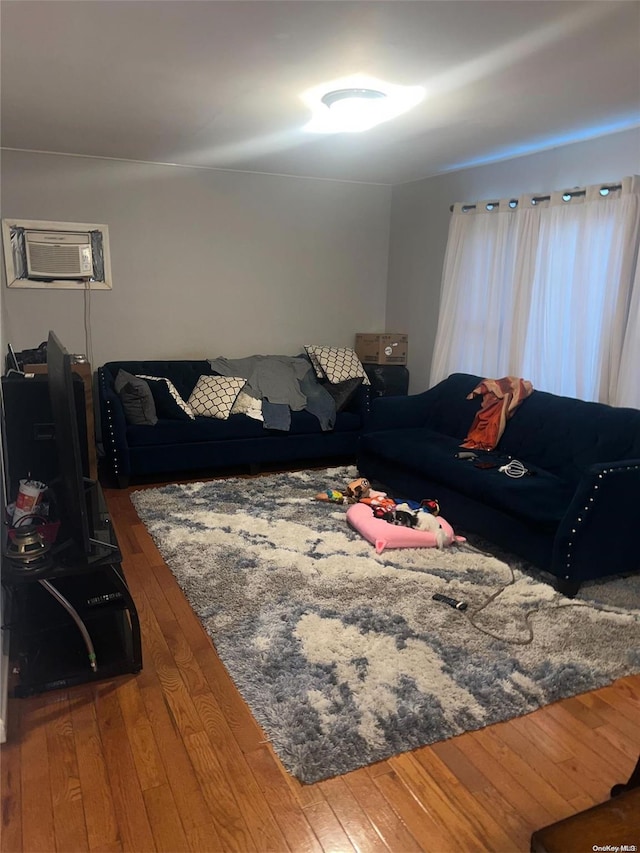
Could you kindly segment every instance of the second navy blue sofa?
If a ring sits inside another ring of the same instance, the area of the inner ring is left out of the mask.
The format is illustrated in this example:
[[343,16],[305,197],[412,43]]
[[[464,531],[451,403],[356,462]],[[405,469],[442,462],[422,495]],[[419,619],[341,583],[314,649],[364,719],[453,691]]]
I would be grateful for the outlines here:
[[481,398],[467,399],[467,395],[482,381],[482,377],[462,373],[452,375],[426,392],[410,396],[372,399],[371,413],[359,445],[358,466],[361,475],[386,486],[392,495],[413,499],[438,498],[444,516],[455,528],[477,533],[555,576],[559,590],[573,596],[583,581],[640,570],[640,551],[634,537],[640,497],[640,411],[587,402],[538,391],[523,401],[508,422],[496,450],[490,453],[478,452],[478,456],[504,465],[511,458],[520,460],[532,473],[516,480],[494,468],[482,471],[471,461],[455,458],[481,404]]

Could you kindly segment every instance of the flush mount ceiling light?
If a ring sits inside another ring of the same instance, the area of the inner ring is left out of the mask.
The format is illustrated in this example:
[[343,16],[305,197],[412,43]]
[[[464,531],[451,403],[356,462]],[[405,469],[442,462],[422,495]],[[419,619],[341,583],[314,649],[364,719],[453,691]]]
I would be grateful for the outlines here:
[[321,101],[330,108],[334,107],[346,101],[359,101],[368,102],[386,97],[385,93],[380,91],[371,89],[369,88],[350,88],[340,89],[329,92],[322,96]]
[[386,121],[410,109],[424,98],[424,89],[418,86],[412,87],[396,86],[368,78],[350,78],[319,86],[303,94],[302,98],[312,111],[313,117],[304,129],[309,132],[323,133],[360,132]]
[[382,101],[386,97],[385,93],[378,90],[363,88],[345,88],[331,91],[322,96],[321,101],[329,110],[331,114],[331,123],[344,132],[358,132],[371,127],[380,122],[379,111]]

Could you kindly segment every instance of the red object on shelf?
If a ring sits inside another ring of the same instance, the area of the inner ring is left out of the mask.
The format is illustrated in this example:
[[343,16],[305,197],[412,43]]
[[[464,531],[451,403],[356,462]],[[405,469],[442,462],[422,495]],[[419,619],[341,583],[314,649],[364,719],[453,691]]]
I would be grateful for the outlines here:
[[[57,537],[60,525],[60,521],[49,522],[44,520],[40,523],[35,519],[40,519],[43,517],[34,517],[34,526],[42,536],[47,545],[53,545]],[[26,528],[32,526],[25,523],[14,527],[10,527],[8,533],[11,540],[15,542],[15,535],[17,531],[22,528]],[[25,515],[24,519],[31,518]]]

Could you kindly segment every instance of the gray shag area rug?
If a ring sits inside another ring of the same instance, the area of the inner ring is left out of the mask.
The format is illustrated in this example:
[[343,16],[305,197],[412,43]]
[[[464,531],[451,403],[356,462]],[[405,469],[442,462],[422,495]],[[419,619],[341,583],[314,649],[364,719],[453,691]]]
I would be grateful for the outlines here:
[[[314,494],[327,488],[341,488],[358,474],[354,468],[344,467],[160,487],[133,493],[133,504],[212,640],[229,673],[287,769],[303,782],[314,782],[428,744],[524,714],[551,702],[597,688],[628,674],[640,672],[640,576],[584,585],[573,607],[548,584],[514,557],[496,558],[468,543],[446,549],[405,549],[384,551],[381,555],[345,522],[346,506],[313,501]],[[436,591],[469,602],[466,614],[431,599]],[[530,618],[534,641],[522,645],[529,635],[525,614],[537,608]],[[486,608],[476,613],[493,592],[509,584]]]

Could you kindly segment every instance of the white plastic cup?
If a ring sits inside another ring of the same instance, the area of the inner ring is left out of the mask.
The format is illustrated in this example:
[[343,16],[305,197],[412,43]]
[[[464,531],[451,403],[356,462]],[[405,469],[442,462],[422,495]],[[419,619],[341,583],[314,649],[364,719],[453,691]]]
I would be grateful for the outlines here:
[[47,487],[44,483],[38,481],[26,479],[19,480],[19,489],[13,514],[12,522],[14,526],[24,517],[35,513],[38,505],[40,502]]

